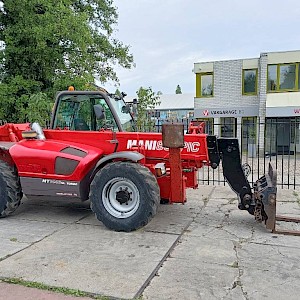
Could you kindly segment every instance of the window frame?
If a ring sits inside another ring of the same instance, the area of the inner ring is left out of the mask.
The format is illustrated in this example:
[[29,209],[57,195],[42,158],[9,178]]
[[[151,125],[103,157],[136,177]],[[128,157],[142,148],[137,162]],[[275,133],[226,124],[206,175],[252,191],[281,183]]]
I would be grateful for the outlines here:
[[[257,95],[258,93],[258,68],[248,68],[246,69],[242,69],[242,95],[247,95],[245,96],[252,95]],[[255,91],[253,92],[245,92],[245,86],[244,82],[245,76],[245,71],[255,71]]]
[[[203,73],[197,73],[196,76],[196,98],[210,98],[214,97],[214,72],[205,72]],[[202,95],[202,86],[201,82],[202,76],[208,76],[206,75],[211,75],[212,77],[212,95]]]
[[[287,63],[269,64],[267,66],[267,81],[266,85],[267,89],[267,93],[273,93],[292,92],[296,92],[300,91],[300,73],[300,63],[298,62],[291,62]],[[286,66],[288,65],[295,65],[295,77],[294,88],[290,89],[280,89],[280,66]],[[269,77],[269,66],[276,66],[276,77],[277,75],[276,82],[276,89],[274,90],[270,90],[268,89]]]

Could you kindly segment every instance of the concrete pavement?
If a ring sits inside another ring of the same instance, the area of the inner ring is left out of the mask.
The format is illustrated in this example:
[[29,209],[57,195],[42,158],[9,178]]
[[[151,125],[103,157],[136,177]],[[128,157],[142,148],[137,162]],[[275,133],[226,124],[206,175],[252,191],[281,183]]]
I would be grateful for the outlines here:
[[[145,299],[250,299],[299,299],[300,289],[300,237],[276,235],[267,232],[264,226],[255,222],[253,217],[246,212],[238,210],[236,196],[228,187],[218,186],[214,187],[202,186],[197,190],[188,191],[188,201],[186,205],[161,205],[155,218],[143,229],[130,233],[121,233],[110,231],[94,218],[87,203],[76,202],[24,200],[21,206],[12,216],[0,220],[0,278],[17,278],[21,280],[41,283],[47,286],[61,287],[83,291],[88,293],[121,299],[130,299],[141,296]],[[23,287],[17,285],[0,283],[0,299],[18,300],[29,299],[73,299],[69,296]],[[288,190],[278,190],[278,212],[300,217],[300,193]],[[299,230],[299,224],[283,224]]]

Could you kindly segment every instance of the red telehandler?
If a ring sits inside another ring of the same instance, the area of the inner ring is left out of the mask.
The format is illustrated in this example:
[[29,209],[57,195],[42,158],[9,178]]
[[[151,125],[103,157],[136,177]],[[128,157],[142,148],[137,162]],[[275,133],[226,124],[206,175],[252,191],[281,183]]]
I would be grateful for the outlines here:
[[184,203],[186,199],[186,188],[198,188],[197,176],[199,167],[207,166],[217,168],[222,161],[224,177],[239,199],[238,208],[247,211],[260,221],[275,222],[275,216],[272,202],[276,203],[276,173],[270,168],[269,173],[258,180],[253,188],[250,187],[241,165],[238,140],[234,138],[218,138],[214,136],[200,133],[184,134],[183,126],[179,124],[163,124],[163,133],[134,132],[134,123],[128,106],[122,97],[102,91],[63,91],[58,93],[53,111],[50,129],[43,130],[38,123],[6,124],[0,127],[0,217],[8,216],[19,206],[23,193],[29,198],[33,196],[52,198],[50,197],[79,198],[83,201],[90,199],[91,207],[97,218],[109,228],[118,231],[132,231],[144,226],[155,214],[160,201],[171,203]]

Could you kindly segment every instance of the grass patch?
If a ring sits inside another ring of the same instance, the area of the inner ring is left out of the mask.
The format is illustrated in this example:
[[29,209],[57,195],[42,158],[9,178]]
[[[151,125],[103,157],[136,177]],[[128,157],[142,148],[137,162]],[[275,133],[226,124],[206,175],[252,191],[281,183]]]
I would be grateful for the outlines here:
[[296,198],[296,200],[299,206],[300,206],[300,199],[299,194],[295,191],[293,191],[293,196],[297,197]]
[[19,278],[1,278],[1,281],[7,283],[12,284],[16,284],[21,285],[26,287],[35,288],[43,290],[55,292],[78,297],[89,297],[92,299],[103,300],[107,300],[111,299],[111,298],[104,296],[95,295],[90,293],[81,291],[79,290],[66,288],[64,287],[57,287],[51,286],[41,283],[30,281],[23,280]]
[[[11,254],[8,254],[3,257],[0,257],[0,262],[11,256]],[[1,277],[0,280],[1,282]]]
[[233,268],[238,268],[239,266],[239,265],[237,261],[236,261],[231,264],[233,265],[229,265]]
[[236,202],[237,198],[233,198],[229,200],[228,203],[229,204],[234,204]]
[[13,237],[14,238],[10,238],[10,241],[13,242],[17,242],[17,238]]

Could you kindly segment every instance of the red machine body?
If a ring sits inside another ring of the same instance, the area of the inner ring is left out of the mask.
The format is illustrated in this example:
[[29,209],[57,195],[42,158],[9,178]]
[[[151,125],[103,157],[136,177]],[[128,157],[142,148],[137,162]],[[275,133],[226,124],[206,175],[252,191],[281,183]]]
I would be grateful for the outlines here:
[[189,126],[188,130],[189,134],[201,134],[205,133],[205,122],[201,121],[200,122],[198,121],[192,120],[189,125]]
[[[162,162],[166,164],[167,172],[164,176],[157,177],[161,198],[174,202],[186,202],[185,188],[197,188],[197,169],[208,163],[208,154],[206,140],[206,135],[185,135],[184,140],[184,148],[180,149],[180,156],[173,165],[181,168],[173,172],[172,180],[176,182],[177,192],[171,193],[171,184],[170,161],[174,155],[170,157],[170,149],[163,146],[162,133],[114,132],[110,130],[95,132],[63,130],[44,130],[46,140],[28,139],[22,139],[22,132],[29,129],[29,124],[7,124],[0,128],[0,140],[12,142],[8,151],[18,171],[25,194],[43,195],[76,196],[86,199],[88,193],[79,190],[81,186],[101,158],[113,153],[130,151],[139,152],[144,156],[140,162],[149,168],[153,174],[156,174],[155,165]],[[49,189],[51,180],[59,180],[62,184],[57,184],[55,189]],[[71,162],[67,171],[61,171],[59,166]],[[72,151],[66,150],[77,149]]]

